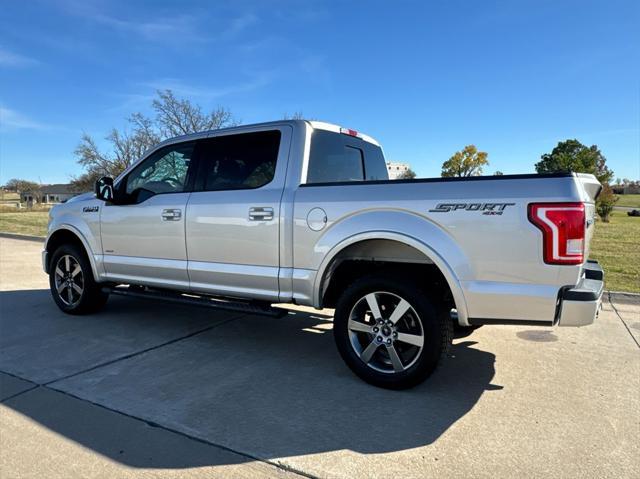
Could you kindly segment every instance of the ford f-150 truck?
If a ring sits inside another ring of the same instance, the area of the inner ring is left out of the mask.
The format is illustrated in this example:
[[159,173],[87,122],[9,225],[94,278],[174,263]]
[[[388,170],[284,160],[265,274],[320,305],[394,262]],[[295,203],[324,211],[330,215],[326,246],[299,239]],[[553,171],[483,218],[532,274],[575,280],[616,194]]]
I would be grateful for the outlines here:
[[594,228],[595,200],[602,186],[592,175],[570,173],[406,180],[389,180],[382,148],[371,136],[323,122],[291,120],[229,128],[173,138],[158,145],[114,180],[106,177],[97,181],[96,192],[82,195],[52,209],[42,262],[57,306],[69,314],[91,313],[102,307],[110,294],[137,296],[274,315],[283,310],[273,303],[288,303],[335,309],[333,332],[339,353],[356,375],[377,386],[400,389],[414,386],[430,375],[450,344],[453,329],[492,324],[583,326],[592,323],[599,310],[603,288],[603,270],[587,257]]

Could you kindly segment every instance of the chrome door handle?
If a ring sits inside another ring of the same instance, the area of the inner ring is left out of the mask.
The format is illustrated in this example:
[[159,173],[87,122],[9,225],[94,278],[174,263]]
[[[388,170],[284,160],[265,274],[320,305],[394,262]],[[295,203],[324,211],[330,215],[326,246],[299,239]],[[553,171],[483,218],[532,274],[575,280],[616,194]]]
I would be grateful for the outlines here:
[[272,220],[274,216],[274,212],[273,208],[269,207],[251,207],[249,210],[249,220],[256,221],[267,221]]
[[163,209],[162,212],[161,216],[163,221],[179,221],[181,218],[182,214],[180,209]]

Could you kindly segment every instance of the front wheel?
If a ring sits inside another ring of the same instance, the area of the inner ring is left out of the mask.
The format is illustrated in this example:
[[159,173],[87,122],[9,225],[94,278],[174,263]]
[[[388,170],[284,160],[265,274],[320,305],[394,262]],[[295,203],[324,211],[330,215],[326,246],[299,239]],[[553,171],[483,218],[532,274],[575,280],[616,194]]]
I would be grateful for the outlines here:
[[100,286],[95,282],[89,261],[84,253],[78,246],[72,244],[63,245],[56,249],[51,259],[49,275],[50,288],[54,301],[63,312],[70,314],[84,314],[97,311],[104,306],[108,298],[108,294],[102,292]]
[[452,333],[452,322],[448,316],[447,311],[412,283],[400,277],[376,275],[363,278],[352,284],[339,299],[334,320],[334,337],[340,354],[352,371],[370,384],[391,389],[406,389],[421,383],[432,373],[450,345]]

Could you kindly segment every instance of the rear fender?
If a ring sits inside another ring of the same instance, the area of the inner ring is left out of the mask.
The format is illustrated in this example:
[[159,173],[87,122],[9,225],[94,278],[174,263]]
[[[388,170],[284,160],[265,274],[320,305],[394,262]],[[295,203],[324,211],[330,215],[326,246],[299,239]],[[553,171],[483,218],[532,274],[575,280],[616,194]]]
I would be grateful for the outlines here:
[[408,245],[423,254],[440,269],[450,288],[458,313],[459,323],[464,326],[468,325],[466,304],[461,286],[458,279],[469,267],[463,252],[448,234],[439,227],[425,218],[405,212],[393,211],[373,211],[352,216],[333,224],[319,240],[314,247],[314,256],[320,259],[315,277],[313,291],[313,304],[317,306],[321,304],[324,278],[335,257],[345,248],[358,242],[375,239],[381,239],[395,241]]

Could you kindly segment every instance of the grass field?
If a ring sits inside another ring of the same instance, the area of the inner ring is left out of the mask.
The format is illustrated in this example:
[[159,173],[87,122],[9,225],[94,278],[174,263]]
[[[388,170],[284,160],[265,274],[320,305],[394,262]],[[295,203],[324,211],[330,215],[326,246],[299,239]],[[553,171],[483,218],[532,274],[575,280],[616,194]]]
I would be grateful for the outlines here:
[[591,246],[590,258],[598,260],[605,270],[606,289],[616,291],[640,292],[640,217],[628,217],[625,212],[617,211],[611,216],[611,223],[596,222],[594,236]]
[[622,206],[627,207],[636,208],[640,209],[640,194],[627,194],[623,195],[617,195],[619,199],[615,204],[615,206]]
[[[610,223],[597,222],[594,236],[591,246],[591,259],[597,259],[605,269],[607,289],[617,291],[640,292],[640,218],[634,217],[629,217],[624,213],[619,211],[612,214]],[[17,212],[0,212],[0,231],[33,235],[45,236],[48,217],[48,211],[23,211]]]
[[48,222],[48,211],[33,211],[21,210],[8,212],[5,210],[0,211],[0,232],[6,232],[40,236],[45,236]]

